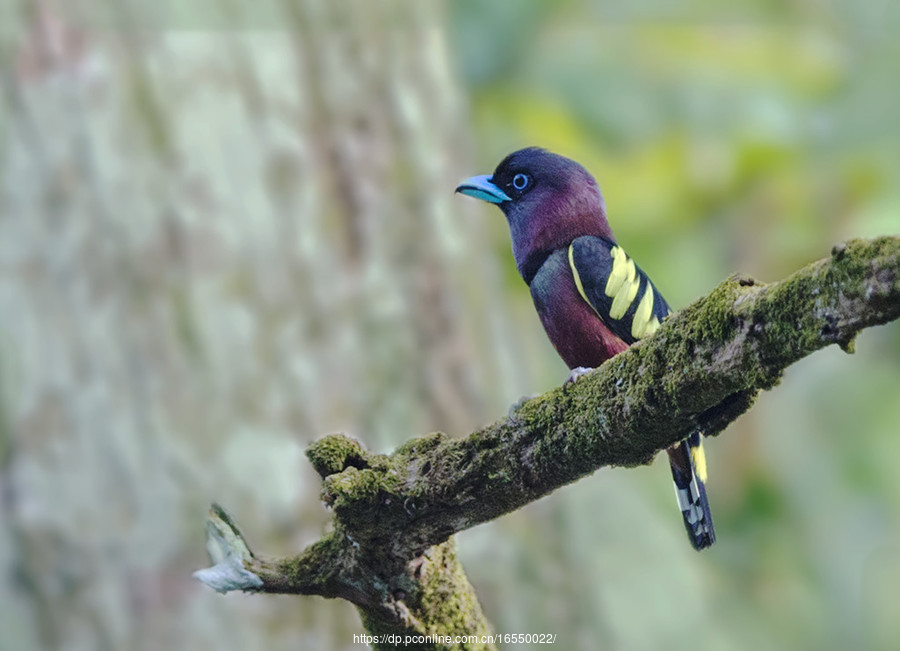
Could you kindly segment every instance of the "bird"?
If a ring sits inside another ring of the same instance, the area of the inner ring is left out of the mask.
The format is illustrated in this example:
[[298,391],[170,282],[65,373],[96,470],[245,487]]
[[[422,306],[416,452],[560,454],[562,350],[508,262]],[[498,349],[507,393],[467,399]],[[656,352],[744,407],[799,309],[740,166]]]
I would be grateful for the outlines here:
[[[578,162],[538,147],[527,147],[507,155],[490,175],[472,176],[458,185],[456,192],[497,205],[508,221],[513,255],[519,273],[530,289],[537,313],[550,341],[571,372],[572,381],[655,332],[671,310],[656,286],[617,242],[608,221],[605,201],[595,178]],[[699,551],[715,543],[715,532],[706,492],[707,470],[700,429],[695,429],[687,438],[667,448],[678,503],[691,544]]]

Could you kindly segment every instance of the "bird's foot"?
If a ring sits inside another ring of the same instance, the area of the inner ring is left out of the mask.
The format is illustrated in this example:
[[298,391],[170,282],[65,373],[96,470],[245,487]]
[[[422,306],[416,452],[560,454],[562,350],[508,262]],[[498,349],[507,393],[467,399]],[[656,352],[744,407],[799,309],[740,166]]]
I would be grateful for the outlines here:
[[570,373],[567,379],[564,384],[564,388],[570,385],[575,383],[578,379],[594,370],[594,368],[590,367],[576,367],[570,371]]
[[540,394],[532,394],[530,395],[522,396],[514,403],[510,407],[508,411],[508,417],[510,418],[527,402],[537,397]]

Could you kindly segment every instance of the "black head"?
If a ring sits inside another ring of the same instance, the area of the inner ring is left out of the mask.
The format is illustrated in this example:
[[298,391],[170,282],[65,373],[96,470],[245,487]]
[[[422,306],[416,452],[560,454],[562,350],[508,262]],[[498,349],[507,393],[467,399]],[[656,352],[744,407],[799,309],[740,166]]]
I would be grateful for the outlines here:
[[595,179],[577,162],[537,147],[530,147],[512,153],[502,160],[491,176],[475,176],[457,186],[456,191],[499,205],[509,224],[514,254],[519,272],[528,282],[539,264],[554,250],[565,247],[575,238],[585,235],[594,235],[614,239],[606,218],[604,201]]

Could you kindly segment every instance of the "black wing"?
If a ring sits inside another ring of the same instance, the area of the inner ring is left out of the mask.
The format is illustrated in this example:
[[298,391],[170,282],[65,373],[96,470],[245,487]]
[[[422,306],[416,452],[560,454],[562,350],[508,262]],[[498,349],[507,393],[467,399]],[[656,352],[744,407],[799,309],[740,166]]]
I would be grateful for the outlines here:
[[617,244],[604,238],[584,235],[574,240],[568,249],[568,260],[579,292],[613,333],[629,344],[653,333],[670,312],[670,308],[648,277]]

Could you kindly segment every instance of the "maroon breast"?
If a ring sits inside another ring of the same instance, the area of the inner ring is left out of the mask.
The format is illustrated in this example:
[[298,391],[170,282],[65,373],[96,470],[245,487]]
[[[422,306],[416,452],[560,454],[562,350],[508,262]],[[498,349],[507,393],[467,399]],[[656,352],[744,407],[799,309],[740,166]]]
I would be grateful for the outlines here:
[[595,367],[628,348],[627,344],[612,333],[593,309],[579,294],[570,270],[565,249],[560,249],[550,255],[532,280],[530,288],[537,311],[547,334],[558,353],[569,367]]

